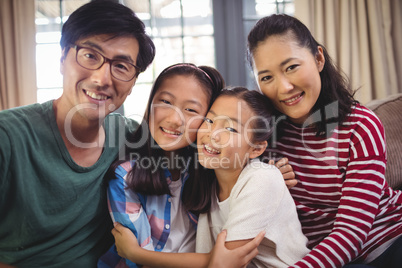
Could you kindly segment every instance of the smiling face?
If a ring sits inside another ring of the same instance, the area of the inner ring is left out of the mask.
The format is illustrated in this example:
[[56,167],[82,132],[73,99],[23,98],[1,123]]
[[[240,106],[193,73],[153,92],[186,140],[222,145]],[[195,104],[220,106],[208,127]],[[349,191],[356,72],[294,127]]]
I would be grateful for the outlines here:
[[203,86],[191,75],[174,75],[164,80],[153,97],[151,108],[149,126],[152,137],[161,148],[166,151],[173,151],[181,149],[187,146],[195,141],[198,129],[202,122],[204,117],[207,112],[210,97],[207,93],[207,89]]
[[[78,64],[76,60],[76,48],[70,48],[67,53],[63,51],[63,57],[61,63],[61,72],[63,75],[63,94],[58,103],[58,106],[65,110],[66,113],[75,108],[79,112],[74,115],[79,115],[86,120],[97,120],[102,119],[108,114],[120,107],[131,92],[132,88],[135,84],[136,78],[126,82],[118,80],[111,75],[109,62],[105,63],[97,70],[88,70]],[[135,65],[139,49],[138,41],[133,37],[120,37],[112,38],[108,35],[97,35],[79,40],[75,45],[93,49],[106,57],[110,59],[123,59]]]
[[213,104],[198,132],[197,139],[197,144],[200,164],[209,169],[222,170],[228,170],[240,172],[242,170],[248,159],[258,157],[264,150],[266,145],[266,141],[255,144],[253,141],[252,124],[254,114],[246,102],[233,96],[220,96]]
[[325,61],[322,48],[318,46],[318,51],[317,55],[313,55],[308,48],[301,47],[293,40],[289,34],[282,36],[276,35],[269,37],[258,45],[253,54],[253,70],[261,92],[271,100],[277,110],[286,115],[294,122],[302,125],[308,117],[319,96],[321,89],[321,80],[319,74],[322,71]]

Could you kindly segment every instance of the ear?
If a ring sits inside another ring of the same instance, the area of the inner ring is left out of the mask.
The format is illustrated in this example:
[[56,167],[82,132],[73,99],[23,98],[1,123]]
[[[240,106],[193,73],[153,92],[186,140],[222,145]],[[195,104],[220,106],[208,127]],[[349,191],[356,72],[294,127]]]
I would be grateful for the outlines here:
[[65,54],[66,50],[64,47],[62,51],[61,50],[60,66],[60,72],[63,76],[64,74],[64,66],[66,54],[66,52]]
[[325,62],[324,52],[322,47],[320,46],[318,46],[318,51],[316,55],[315,56],[316,61],[318,70],[320,71],[318,72],[321,72],[324,66]]
[[251,147],[251,151],[249,155],[249,158],[252,159],[258,157],[264,153],[267,146],[267,141],[263,141],[255,144]]

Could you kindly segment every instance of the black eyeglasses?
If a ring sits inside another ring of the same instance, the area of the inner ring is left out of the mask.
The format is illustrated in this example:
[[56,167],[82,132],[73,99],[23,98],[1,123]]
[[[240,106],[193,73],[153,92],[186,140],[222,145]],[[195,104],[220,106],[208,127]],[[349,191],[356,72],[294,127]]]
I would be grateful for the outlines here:
[[96,70],[102,67],[105,62],[109,62],[111,67],[110,66],[111,75],[115,78],[119,80],[127,82],[138,76],[140,72],[140,68],[137,66],[126,61],[118,59],[115,60],[107,58],[95,50],[90,48],[75,45],[71,46],[76,50],[76,60],[79,65],[84,68],[90,70]]

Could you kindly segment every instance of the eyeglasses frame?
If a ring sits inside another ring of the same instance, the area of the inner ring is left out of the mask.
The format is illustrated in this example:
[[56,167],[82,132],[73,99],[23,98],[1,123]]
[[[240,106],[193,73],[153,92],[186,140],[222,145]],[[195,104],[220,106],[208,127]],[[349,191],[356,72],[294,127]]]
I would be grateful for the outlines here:
[[[115,77],[112,72],[112,68],[110,68],[110,74],[116,79],[120,81],[127,82],[128,82],[137,77],[138,77],[141,72],[139,67],[127,61],[122,60],[118,59],[118,60],[111,59],[105,56],[101,53],[92,48],[78,45],[75,44],[70,46],[76,50],[76,61],[78,65],[85,69],[90,70],[97,70],[101,68],[106,62],[110,62],[109,63],[111,66],[113,62],[117,61],[121,61],[131,65],[135,68],[136,72],[133,77],[128,80],[125,80]],[[88,49],[89,49],[94,51],[100,55],[103,59],[103,60],[102,64],[98,67],[94,69],[83,66],[79,63],[78,58],[78,51],[83,48]]]

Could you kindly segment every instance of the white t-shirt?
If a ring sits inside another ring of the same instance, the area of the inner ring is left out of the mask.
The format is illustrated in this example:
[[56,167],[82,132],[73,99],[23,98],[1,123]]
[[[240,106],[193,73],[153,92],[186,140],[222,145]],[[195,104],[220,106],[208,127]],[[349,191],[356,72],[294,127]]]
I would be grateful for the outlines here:
[[294,202],[286,186],[282,175],[278,169],[272,165],[264,164],[255,158],[244,168],[230,194],[229,198],[222,202],[218,202],[217,195],[214,195],[210,212],[200,215],[197,231],[196,252],[205,253],[210,252],[214,245],[218,233],[224,229],[228,230],[226,241],[234,241],[254,238],[260,231],[265,230],[266,234],[258,249],[259,253],[250,263],[249,267],[288,267],[304,257],[310,251],[307,247],[307,238],[303,235]]

